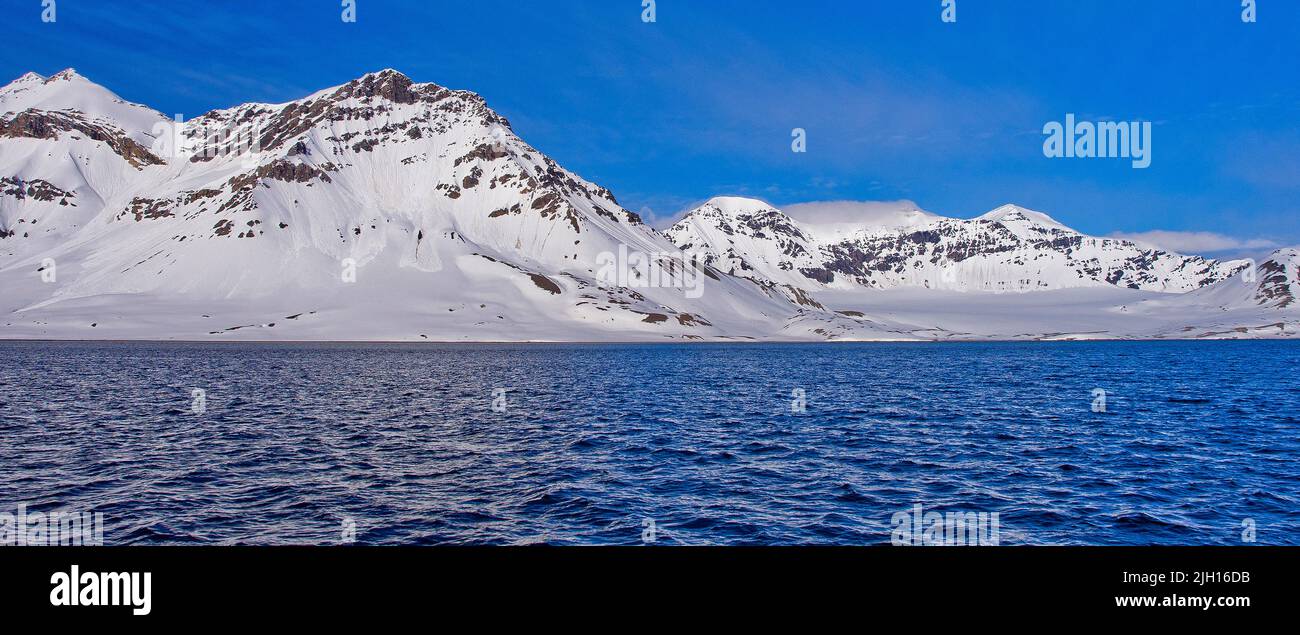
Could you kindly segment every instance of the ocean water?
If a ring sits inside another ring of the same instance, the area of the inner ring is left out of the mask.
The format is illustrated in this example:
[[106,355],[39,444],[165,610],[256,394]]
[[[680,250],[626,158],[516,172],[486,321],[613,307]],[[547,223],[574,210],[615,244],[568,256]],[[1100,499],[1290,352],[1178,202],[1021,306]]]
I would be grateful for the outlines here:
[[[531,544],[788,545],[889,545],[896,511],[997,512],[1000,544],[1143,545],[1243,545],[1249,527],[1257,544],[1300,544],[1300,344],[1289,342],[1140,342],[938,344],[568,345],[204,344],[0,342],[0,512],[71,510],[103,513],[105,544]],[[1107,391],[1105,412],[1094,412],[1096,388]]]

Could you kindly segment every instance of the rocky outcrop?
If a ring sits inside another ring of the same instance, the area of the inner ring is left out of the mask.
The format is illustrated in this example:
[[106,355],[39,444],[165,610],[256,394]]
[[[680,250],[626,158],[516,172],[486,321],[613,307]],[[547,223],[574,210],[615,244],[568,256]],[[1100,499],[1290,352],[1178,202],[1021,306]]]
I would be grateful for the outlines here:
[[79,133],[94,141],[103,142],[116,154],[136,168],[166,163],[161,159],[129,137],[122,131],[103,124],[93,123],[75,114],[34,110],[28,110],[9,117],[0,117],[0,138],[56,139],[61,133]]

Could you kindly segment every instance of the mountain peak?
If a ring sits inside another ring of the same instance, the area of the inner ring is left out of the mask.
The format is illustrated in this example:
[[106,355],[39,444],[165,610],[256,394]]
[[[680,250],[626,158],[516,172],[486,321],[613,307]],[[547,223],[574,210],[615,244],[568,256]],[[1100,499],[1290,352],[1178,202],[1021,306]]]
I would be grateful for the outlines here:
[[30,71],[25,73],[0,89],[23,88],[33,88],[38,86],[72,82],[82,83],[91,85],[95,84],[72,68],[67,68],[48,77],[43,76],[35,72]]
[[390,77],[400,78],[410,80],[409,76],[390,67],[377,71],[369,72],[362,76],[362,79],[369,77],[383,78]]
[[69,67],[53,75],[44,81],[47,83],[57,81],[72,81],[77,80],[90,81],[81,75],[73,68]]
[[731,196],[717,196],[709,200],[700,207],[713,207],[726,214],[731,215],[764,211],[775,210],[773,206],[763,201],[751,198]]
[[33,72],[27,72],[20,77],[3,86],[0,86],[0,99],[13,93],[29,91],[43,85],[47,78]]
[[0,114],[19,113],[31,110],[47,112],[59,112],[66,116],[74,115],[89,122],[96,120],[103,124],[118,128],[133,137],[137,142],[147,145],[154,125],[165,117],[150,108],[127,102],[111,91],[80,74],[75,69],[67,68],[47,78],[29,72],[0,89]]
[[1074,231],[1045,213],[1032,210],[1013,204],[1006,204],[974,219],[1002,223],[1019,223],[1042,226],[1052,229],[1058,229],[1066,231]]
[[362,98],[379,97],[398,104],[413,104],[420,100],[422,94],[431,94],[443,91],[442,87],[432,83],[416,84],[406,75],[390,67],[382,70],[368,73],[338,88],[333,95],[339,98]]

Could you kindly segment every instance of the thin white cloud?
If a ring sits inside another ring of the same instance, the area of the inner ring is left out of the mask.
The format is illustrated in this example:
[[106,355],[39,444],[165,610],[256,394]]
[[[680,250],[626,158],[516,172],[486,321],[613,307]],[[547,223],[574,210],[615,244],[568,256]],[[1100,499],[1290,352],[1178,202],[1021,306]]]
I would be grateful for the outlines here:
[[901,214],[921,209],[916,203],[909,200],[887,201],[859,201],[839,200],[802,203],[790,205],[783,208],[784,212],[797,220],[814,224],[861,223],[867,226],[878,221],[897,218]]
[[1110,234],[1110,237],[1131,241],[1175,252],[1201,254],[1234,251],[1252,251],[1276,248],[1280,245],[1274,241],[1260,238],[1243,239],[1212,232],[1201,232],[1153,230],[1144,232],[1130,233],[1118,232]]
[[[887,201],[863,201],[837,200],[800,203],[775,207],[795,220],[812,225],[838,225],[879,226],[909,218],[912,211],[919,210],[927,217],[934,216],[923,210],[914,202],[909,200]],[[707,201],[699,200],[679,207],[677,212],[665,217],[651,214],[650,225],[664,230]],[[742,192],[738,192],[731,195],[767,201],[766,198]]]

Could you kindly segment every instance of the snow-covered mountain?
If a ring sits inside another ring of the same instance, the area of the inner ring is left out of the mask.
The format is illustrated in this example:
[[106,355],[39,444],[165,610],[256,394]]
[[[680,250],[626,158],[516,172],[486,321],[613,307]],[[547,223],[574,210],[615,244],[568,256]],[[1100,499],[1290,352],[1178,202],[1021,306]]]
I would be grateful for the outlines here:
[[[180,121],[133,103],[69,70],[47,78],[28,73],[0,91],[0,338],[393,340],[936,339],[959,337],[1049,338],[1079,336],[1162,337],[1186,333],[1181,322],[1202,310],[1206,333],[1278,316],[1282,332],[1246,331],[1245,336],[1295,335],[1295,260],[1262,265],[1256,291],[1270,302],[1243,301],[1231,275],[1243,266],[1148,250],[1120,241],[1084,237],[1040,215],[1013,207],[967,222],[908,209],[865,226],[801,224],[759,202],[718,198],[663,235],[620,206],[610,191],[573,174],[515,135],[509,123],[474,93],[414,82],[389,69],[283,104],[247,104]],[[963,305],[1019,317],[948,324],[936,308],[953,306],[947,290],[1063,290],[1104,289],[1080,300],[1088,309],[1066,315],[1032,308],[1054,294],[964,294]],[[712,264],[695,268],[678,257],[678,244]],[[888,288],[940,294],[914,298],[879,290]]]
[[602,254],[676,252],[665,238],[619,205],[610,192],[567,171],[513,134],[509,123],[474,93],[418,83],[387,69],[286,104],[249,104],[205,114],[181,125],[141,106],[131,105],[70,70],[47,79],[29,74],[0,90],[0,173],[6,181],[0,205],[0,280],[5,288],[3,336],[186,337],[224,336],[318,339],[552,339],[764,336],[799,321],[803,307],[795,291],[718,275],[712,272],[657,287],[602,285],[596,270]]
[[0,90],[0,207],[0,259],[54,247],[96,217],[105,205],[105,198],[135,188],[146,168],[155,168],[166,162],[149,150],[155,140],[151,132],[166,117],[148,108],[128,103],[69,69],[47,79],[30,72]]
[[1220,262],[1158,250],[1117,239],[1086,236],[1059,223],[1047,215],[1010,204],[971,220],[944,218],[914,208],[855,227],[828,227],[800,222],[759,200],[716,197],[688,214],[666,232],[677,246],[723,271],[745,277],[778,281],[811,291],[860,287],[881,289],[914,287],[961,291],[1022,292],[1087,287],[1120,287],[1145,291],[1188,292],[1224,280],[1247,266],[1245,261]]

